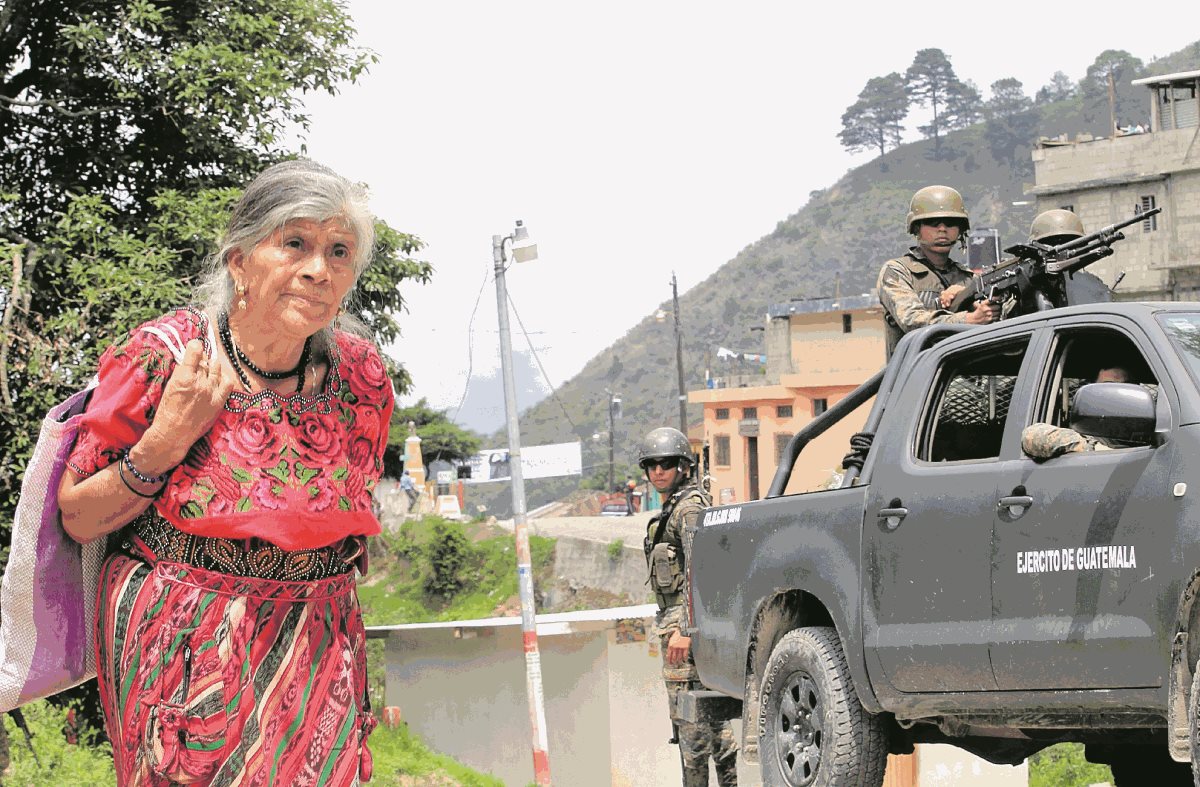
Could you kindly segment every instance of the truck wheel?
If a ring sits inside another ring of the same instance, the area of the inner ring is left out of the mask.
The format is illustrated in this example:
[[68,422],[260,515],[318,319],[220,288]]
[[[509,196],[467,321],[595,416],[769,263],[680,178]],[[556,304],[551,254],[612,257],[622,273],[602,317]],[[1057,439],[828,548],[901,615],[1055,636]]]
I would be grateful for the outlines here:
[[812,627],[789,631],[772,651],[761,686],[762,710],[759,722],[760,761],[763,784],[767,787],[875,787],[882,784],[887,753],[885,728],[879,719],[863,710],[851,680],[845,656],[834,628]]

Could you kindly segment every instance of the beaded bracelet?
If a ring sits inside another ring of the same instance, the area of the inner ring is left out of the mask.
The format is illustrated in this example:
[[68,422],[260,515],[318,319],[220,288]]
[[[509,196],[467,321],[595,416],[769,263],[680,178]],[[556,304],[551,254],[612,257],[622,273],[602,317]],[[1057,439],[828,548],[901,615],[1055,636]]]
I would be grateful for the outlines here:
[[145,484],[157,484],[165,482],[170,475],[169,471],[157,477],[149,477],[142,474],[133,464],[128,451],[125,451],[122,458],[122,463],[136,479]]
[[123,459],[118,465],[118,473],[121,480],[129,491],[142,498],[149,499],[154,499],[158,497],[165,488],[165,484],[154,492],[149,494],[141,492],[132,485],[126,477],[125,472],[126,463]]

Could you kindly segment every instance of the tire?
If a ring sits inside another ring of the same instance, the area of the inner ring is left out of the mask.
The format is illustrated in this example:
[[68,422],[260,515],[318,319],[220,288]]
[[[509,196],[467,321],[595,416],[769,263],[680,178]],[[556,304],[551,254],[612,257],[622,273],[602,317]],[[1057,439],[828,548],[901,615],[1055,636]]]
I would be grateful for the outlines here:
[[812,627],[789,631],[772,651],[761,685],[762,711],[759,721],[760,766],[764,787],[878,787],[882,784],[887,754],[887,739],[883,721],[862,709],[852,682],[845,656],[834,628]]
[[1200,787],[1200,662],[1195,666],[1189,701],[1188,716],[1190,735],[1190,758],[1196,787]]

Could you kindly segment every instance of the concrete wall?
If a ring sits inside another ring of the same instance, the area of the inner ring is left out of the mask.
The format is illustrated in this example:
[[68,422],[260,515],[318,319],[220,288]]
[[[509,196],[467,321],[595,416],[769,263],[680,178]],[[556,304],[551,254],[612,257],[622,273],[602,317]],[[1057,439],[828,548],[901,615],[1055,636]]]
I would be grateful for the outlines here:
[[556,543],[554,573],[561,582],[574,586],[602,589],[614,594],[626,596],[630,605],[654,601],[646,583],[647,567],[641,544],[625,543],[615,559],[610,556],[608,543],[584,539],[559,537]]
[[[473,639],[454,639],[454,629],[417,630],[394,634],[387,640],[387,704],[399,706],[408,726],[434,749],[515,786],[533,782],[531,734],[520,626],[494,629],[480,629]],[[609,785],[612,754],[609,732],[608,651],[605,631],[539,638],[551,768],[556,784]],[[640,715],[629,720],[635,735],[650,735],[649,718]]]
[[1028,766],[1025,762],[1015,766],[994,765],[953,746],[936,744],[922,744],[916,748],[918,787],[1016,787],[1028,784]]
[[1125,230],[1126,240],[1115,245],[1116,254],[1088,268],[1111,286],[1121,272],[1126,273],[1117,291],[1120,298],[1193,299],[1197,296],[1179,290],[1195,288],[1200,264],[1200,145],[1196,145],[1197,128],[1163,131],[1034,149],[1035,185],[1029,192],[1037,197],[1037,211],[1069,206],[1080,216],[1089,232],[1132,216],[1144,197],[1153,197],[1157,206],[1163,208],[1154,231],[1144,232],[1140,223]]

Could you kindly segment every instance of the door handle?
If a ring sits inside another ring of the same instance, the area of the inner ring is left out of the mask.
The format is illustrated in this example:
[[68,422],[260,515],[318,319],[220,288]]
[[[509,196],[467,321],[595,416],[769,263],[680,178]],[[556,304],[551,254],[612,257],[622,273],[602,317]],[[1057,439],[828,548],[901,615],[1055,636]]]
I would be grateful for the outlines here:
[[1006,508],[1008,514],[1015,519],[1023,515],[1027,509],[1031,507],[1033,502],[1033,497],[1026,495],[1013,495],[1000,498],[998,502],[998,508],[1002,514]]
[[893,499],[888,508],[880,509],[877,515],[878,519],[883,521],[885,528],[890,531],[898,528],[902,520],[908,513],[908,509],[902,506],[900,499]]

